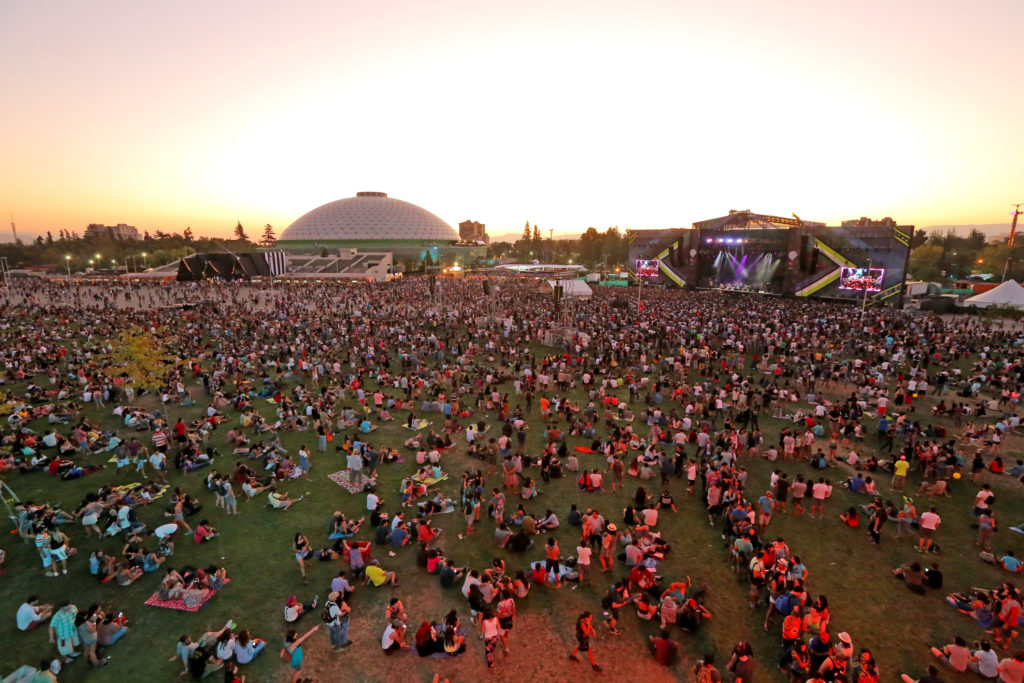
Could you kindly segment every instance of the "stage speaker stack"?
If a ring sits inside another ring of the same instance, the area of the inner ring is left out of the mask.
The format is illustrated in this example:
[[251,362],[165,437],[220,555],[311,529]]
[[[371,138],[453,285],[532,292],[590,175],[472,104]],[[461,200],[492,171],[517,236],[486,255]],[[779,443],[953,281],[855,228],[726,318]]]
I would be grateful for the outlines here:
[[811,243],[812,237],[809,235],[803,235],[801,238],[801,244],[799,258],[800,270],[803,272],[808,272],[811,254]]

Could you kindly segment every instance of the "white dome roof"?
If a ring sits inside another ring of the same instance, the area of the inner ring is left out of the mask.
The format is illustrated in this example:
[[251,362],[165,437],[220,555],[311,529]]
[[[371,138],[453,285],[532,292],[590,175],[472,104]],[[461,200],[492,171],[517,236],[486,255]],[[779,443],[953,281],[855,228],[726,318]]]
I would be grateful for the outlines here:
[[459,239],[456,231],[436,215],[416,205],[392,198],[381,192],[359,192],[356,197],[337,200],[323,205],[303,215],[283,231],[279,239],[283,241],[378,240],[429,240],[445,242],[453,242]]

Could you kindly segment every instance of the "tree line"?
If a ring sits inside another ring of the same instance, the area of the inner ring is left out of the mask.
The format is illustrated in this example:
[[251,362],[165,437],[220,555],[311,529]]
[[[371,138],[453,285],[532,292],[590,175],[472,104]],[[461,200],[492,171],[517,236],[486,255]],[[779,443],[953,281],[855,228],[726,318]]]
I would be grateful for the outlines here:
[[1012,247],[1007,245],[1005,237],[989,238],[976,228],[964,235],[959,235],[951,230],[945,231],[917,232],[914,236],[908,271],[908,279],[944,282],[985,274],[994,276],[996,280],[1002,279],[1004,272],[1007,279],[1024,277],[1024,234]]
[[250,251],[257,246],[266,248],[273,247],[276,242],[273,226],[266,224],[258,241],[251,241],[241,222],[237,222],[231,239],[197,237],[189,226],[180,233],[158,231],[144,231],[139,239],[121,238],[112,230],[102,231],[97,234],[80,234],[76,231],[59,230],[56,237],[50,231],[27,242],[0,243],[0,257],[5,257],[11,269],[45,267],[50,271],[79,273],[91,270],[141,271],[147,268],[165,264],[193,253],[231,251]]

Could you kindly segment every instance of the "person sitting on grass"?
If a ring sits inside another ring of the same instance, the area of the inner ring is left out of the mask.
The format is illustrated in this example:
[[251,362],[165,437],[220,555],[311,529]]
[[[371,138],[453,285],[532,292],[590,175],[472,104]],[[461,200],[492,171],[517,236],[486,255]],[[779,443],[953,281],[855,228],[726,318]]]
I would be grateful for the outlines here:
[[904,683],[942,683],[943,678],[940,678],[938,669],[933,665],[928,665],[925,675],[918,679],[913,678],[907,674],[901,674],[901,681]]
[[347,538],[355,535],[359,530],[365,519],[365,517],[353,522],[347,521],[343,514],[339,511],[335,511],[331,520],[329,540],[337,540]]
[[268,503],[272,508],[280,510],[288,510],[294,503],[302,500],[304,496],[301,496],[296,499],[290,499],[287,492],[283,493],[284,494],[277,492],[276,487],[271,486],[268,496]]
[[839,517],[841,522],[851,528],[855,528],[859,527],[860,516],[859,513],[855,507],[851,507],[846,511],[841,513]]
[[255,477],[249,476],[242,485],[242,490],[245,495],[246,499],[251,499],[271,487],[267,486],[261,486],[259,482]]
[[1024,569],[1024,565],[1015,555],[1014,551],[1007,551],[1006,555],[1000,558],[999,563],[1004,570],[1014,574],[1020,573]]
[[397,620],[390,621],[382,636],[381,647],[385,654],[390,655],[407,647],[404,641],[407,628],[404,622]]
[[662,629],[658,636],[649,636],[649,648],[657,663],[667,667],[672,665],[676,660],[678,649],[678,643],[670,638],[668,630]]
[[140,578],[144,573],[142,567],[133,567],[127,562],[118,562],[115,574],[115,579],[118,585],[122,586],[126,586],[130,585]]
[[932,646],[931,650],[932,654],[939,659],[942,664],[956,672],[961,673],[967,671],[971,654],[964,639],[960,636],[956,636],[953,643],[947,645],[941,649]]
[[252,661],[266,646],[266,640],[251,637],[250,632],[246,629],[242,629],[235,635],[234,651],[234,655],[238,664],[246,664]]
[[34,629],[44,621],[50,618],[53,612],[53,605],[49,604],[39,604],[37,596],[31,595],[26,600],[17,610],[16,619],[18,629],[22,631],[26,631]]
[[220,535],[207,519],[204,519],[195,527],[193,537],[196,544],[212,541],[216,537]]
[[363,585],[370,584],[377,587],[387,584],[394,586],[398,586],[396,572],[386,571],[379,566],[379,560],[373,559],[370,564],[365,567],[365,574],[366,578]]
[[893,576],[904,581],[909,589],[914,592],[920,594],[924,594],[925,590],[924,586],[925,582],[925,577],[919,562],[915,561],[907,565],[902,566],[893,570]]
[[187,634],[180,637],[177,644],[176,654],[167,661],[173,662],[180,659],[183,665],[183,670],[179,673],[180,677],[191,673],[194,678],[201,678],[219,670],[223,667],[223,661],[218,659],[211,654],[216,642],[223,633],[231,628],[230,620],[223,628],[215,632],[206,632],[198,641],[194,641]]
[[309,603],[300,603],[295,595],[290,595],[284,609],[284,618],[287,623],[292,623],[297,622],[300,618],[309,613],[316,608],[319,601],[318,596],[314,596],[313,600]]

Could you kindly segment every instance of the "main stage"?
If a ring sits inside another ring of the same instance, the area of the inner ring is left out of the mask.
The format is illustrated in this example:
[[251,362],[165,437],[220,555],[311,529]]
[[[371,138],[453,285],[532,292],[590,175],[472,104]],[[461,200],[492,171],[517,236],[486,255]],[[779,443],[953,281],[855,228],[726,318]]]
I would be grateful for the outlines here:
[[839,226],[741,211],[731,211],[727,216],[695,223],[688,229],[627,231],[630,244],[630,263],[643,262],[640,273],[663,284],[698,289],[727,289],[781,295],[866,301],[870,304],[900,305],[914,227],[898,225],[890,218],[875,220],[864,218],[844,222]]

